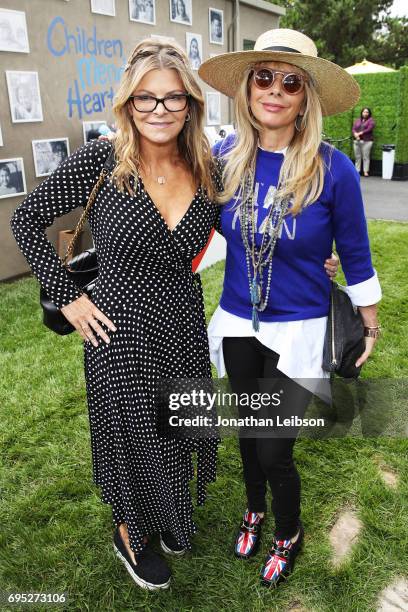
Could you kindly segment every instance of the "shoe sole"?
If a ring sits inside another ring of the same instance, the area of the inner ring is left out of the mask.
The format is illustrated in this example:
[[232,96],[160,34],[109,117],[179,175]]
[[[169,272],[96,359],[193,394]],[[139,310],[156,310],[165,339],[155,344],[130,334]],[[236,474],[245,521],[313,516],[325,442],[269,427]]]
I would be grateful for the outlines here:
[[153,590],[166,589],[170,586],[171,578],[165,583],[159,585],[150,583],[144,580],[137,575],[133,570],[133,569],[127,560],[118,549],[114,543],[113,547],[116,555],[125,566],[128,572],[136,584],[142,588],[148,590]]
[[167,547],[167,546],[160,536],[160,545],[163,551],[168,554],[174,556],[178,557],[184,555],[186,551],[184,550],[179,551],[175,551]]

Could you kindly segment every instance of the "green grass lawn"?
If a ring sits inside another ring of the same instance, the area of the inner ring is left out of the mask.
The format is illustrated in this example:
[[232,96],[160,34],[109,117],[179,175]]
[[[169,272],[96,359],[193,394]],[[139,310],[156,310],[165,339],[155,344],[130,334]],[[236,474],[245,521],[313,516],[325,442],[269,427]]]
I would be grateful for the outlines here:
[[[37,283],[32,277],[0,285],[0,318],[1,322],[0,385],[1,412],[0,431],[0,589],[22,592],[68,592],[69,601],[64,609],[118,612],[136,610],[174,612],[227,610],[231,612],[287,610],[298,602],[306,611],[373,612],[378,592],[397,575],[408,575],[408,444],[406,439],[368,439],[352,438],[315,441],[300,438],[294,451],[302,480],[303,518],[306,530],[305,548],[289,581],[273,592],[259,586],[258,573],[273,531],[272,516],[267,518],[261,552],[249,563],[233,559],[232,545],[245,503],[236,439],[224,439],[220,445],[217,483],[210,485],[207,505],[196,510],[195,518],[199,529],[191,555],[172,562],[173,580],[170,590],[151,594],[136,587],[113,553],[110,507],[100,502],[98,489],[92,484],[90,444],[84,382],[82,342],[77,334],[59,338],[41,325]],[[373,259],[382,283],[384,297],[379,309],[384,334],[364,372],[364,377],[400,379],[408,373],[408,298],[406,268],[408,260],[408,224],[369,222]],[[328,533],[341,508],[355,508],[365,528],[349,561],[337,571],[331,567]],[[202,273],[208,319],[219,299],[224,264],[218,264]],[[375,464],[383,459],[400,476],[400,487],[394,492],[383,485]],[[0,605],[1,610],[15,609]]]

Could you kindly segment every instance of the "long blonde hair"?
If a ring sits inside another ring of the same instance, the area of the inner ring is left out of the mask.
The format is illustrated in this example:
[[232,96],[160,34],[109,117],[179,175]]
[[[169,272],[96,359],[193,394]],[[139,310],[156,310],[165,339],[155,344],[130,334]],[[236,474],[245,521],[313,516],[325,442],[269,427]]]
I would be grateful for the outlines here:
[[187,93],[190,94],[189,103],[189,111],[190,119],[185,125],[178,137],[178,145],[180,154],[190,169],[195,183],[200,184],[206,189],[210,199],[214,198],[214,188],[211,176],[213,165],[210,146],[203,129],[204,119],[204,98],[191,69],[185,51],[177,44],[171,41],[158,41],[151,38],[147,38],[138,43],[130,56],[114,100],[113,109],[118,130],[114,141],[116,164],[112,177],[119,190],[128,192],[134,195],[130,183],[130,177],[138,178],[138,169],[141,163],[139,135],[128,108],[129,99],[146,73],[154,69],[175,69],[180,77]]
[[[322,139],[322,114],[320,102],[316,90],[313,85],[306,81],[305,86],[305,110],[299,129],[295,134],[287,150],[279,175],[279,186],[277,197],[293,197],[293,204],[289,212],[293,215],[298,214],[302,208],[315,201],[323,191],[325,164],[319,150]],[[256,156],[259,134],[261,126],[250,111],[248,88],[248,82],[253,66],[249,66],[245,73],[235,98],[236,139],[232,148],[225,155],[225,165],[223,169],[223,190],[219,196],[219,201],[224,203],[231,200],[238,191],[238,201],[242,194],[250,172],[253,168]]]

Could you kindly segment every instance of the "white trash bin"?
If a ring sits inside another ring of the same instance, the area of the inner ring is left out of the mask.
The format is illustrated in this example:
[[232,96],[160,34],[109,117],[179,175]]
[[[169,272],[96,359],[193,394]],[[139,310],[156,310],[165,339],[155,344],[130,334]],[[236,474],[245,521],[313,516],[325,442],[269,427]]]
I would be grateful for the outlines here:
[[386,144],[382,146],[382,179],[392,179],[393,173],[394,164],[395,156],[395,144]]

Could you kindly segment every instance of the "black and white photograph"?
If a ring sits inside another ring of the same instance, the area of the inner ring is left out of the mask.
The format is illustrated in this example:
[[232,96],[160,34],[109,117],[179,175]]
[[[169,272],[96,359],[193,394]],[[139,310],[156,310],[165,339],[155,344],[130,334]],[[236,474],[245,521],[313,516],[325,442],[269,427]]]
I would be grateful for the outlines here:
[[192,0],[169,0],[170,6],[170,20],[175,22],[188,25],[192,25]]
[[217,92],[206,92],[206,105],[207,125],[221,125],[221,94]]
[[100,126],[104,126],[108,127],[106,121],[99,121],[89,122],[85,121],[83,124],[83,130],[84,144],[94,139],[98,139],[102,134],[99,130]]
[[131,21],[133,21],[152,25],[156,25],[155,6],[155,0],[129,0],[129,16]]
[[41,99],[38,76],[38,72],[20,71],[6,71],[6,76],[11,114],[13,123],[32,122],[36,122],[43,121],[43,117]]
[[91,0],[91,9],[92,13],[100,14],[110,16],[115,16],[115,0]]
[[29,45],[25,12],[0,8],[0,51],[18,52],[25,53],[29,53]]
[[68,138],[60,138],[56,139],[33,140],[32,144],[34,161],[36,176],[41,177],[50,175],[69,155],[69,145]]
[[0,159],[0,199],[22,195],[26,194],[26,185],[23,158],[13,158],[11,159]]
[[2,134],[1,125],[0,126],[0,146],[3,146],[3,138]]
[[209,33],[210,43],[215,44],[224,45],[224,27],[223,10],[209,8]]
[[202,43],[202,37],[200,34],[196,34],[188,32],[186,32],[186,50],[191,66],[193,70],[198,70],[200,67],[203,60]]

